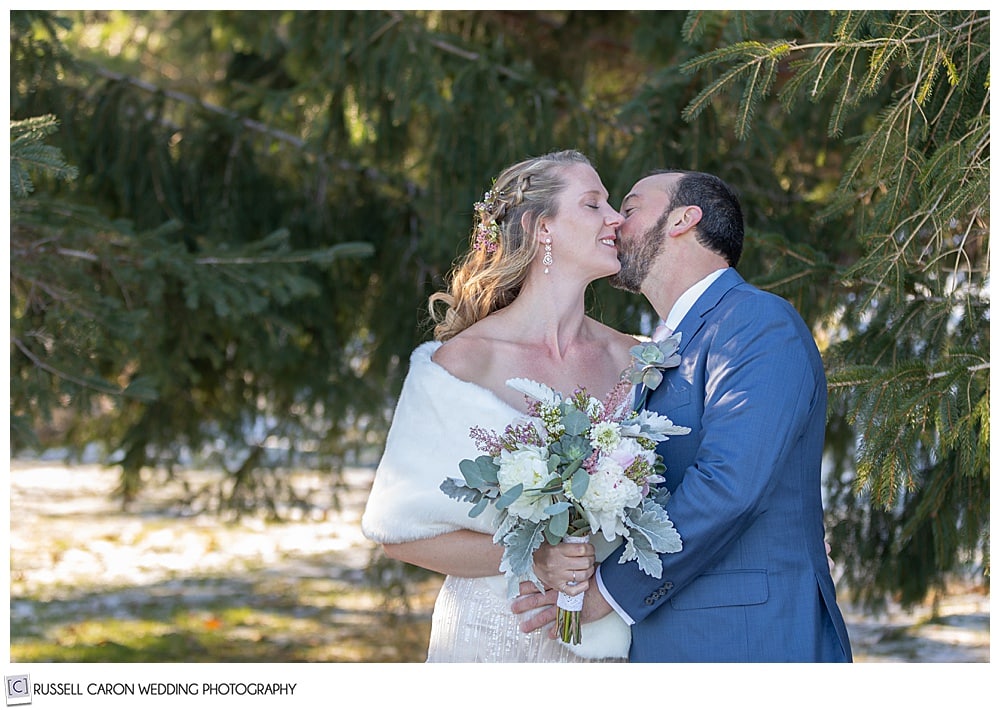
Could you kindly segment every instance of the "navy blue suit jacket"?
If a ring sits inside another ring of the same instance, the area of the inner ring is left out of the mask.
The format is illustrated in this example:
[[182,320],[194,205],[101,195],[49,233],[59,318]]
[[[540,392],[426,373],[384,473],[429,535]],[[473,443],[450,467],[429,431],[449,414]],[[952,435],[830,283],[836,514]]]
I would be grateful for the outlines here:
[[633,563],[618,564],[615,552],[601,566],[602,583],[618,604],[633,618],[632,662],[827,662],[852,660],[851,648],[826,558],[821,490],[821,468],[826,420],[827,388],[822,361],[809,329],[789,302],[747,284],[735,270],[728,269],[705,291],[680,323],[682,364],[665,372],[664,381],[647,397],[646,406],[693,430],[662,443],[659,450],[666,463],[666,485],[672,493],[666,509],[683,540],[683,551],[661,555],[664,570],[660,579],[649,577]]

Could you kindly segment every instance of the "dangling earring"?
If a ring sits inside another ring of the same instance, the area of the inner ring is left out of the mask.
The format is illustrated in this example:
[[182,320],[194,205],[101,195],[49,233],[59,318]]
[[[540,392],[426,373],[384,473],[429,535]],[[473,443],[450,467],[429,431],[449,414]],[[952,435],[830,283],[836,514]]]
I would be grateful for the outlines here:
[[542,262],[544,266],[544,273],[549,273],[549,268],[553,263],[551,240],[547,238],[544,243],[545,253]]

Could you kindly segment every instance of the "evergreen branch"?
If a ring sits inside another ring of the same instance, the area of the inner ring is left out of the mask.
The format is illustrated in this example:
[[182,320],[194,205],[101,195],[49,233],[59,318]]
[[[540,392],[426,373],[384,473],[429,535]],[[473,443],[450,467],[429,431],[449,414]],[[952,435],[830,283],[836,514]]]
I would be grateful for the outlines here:
[[85,380],[74,376],[48,364],[27,347],[18,337],[12,336],[11,341],[21,352],[39,368],[59,378],[86,388],[107,394],[119,396],[123,393],[121,389],[112,387],[93,380]]
[[813,274],[811,270],[802,271],[791,273],[786,276],[778,278],[773,278],[769,280],[762,280],[757,283],[760,287],[769,290],[776,290],[788,284],[808,278]]
[[53,115],[47,114],[22,120],[11,120],[10,125],[10,184],[12,197],[22,199],[30,195],[35,188],[30,174],[34,170],[60,180],[75,180],[79,170],[66,162],[60,149],[43,143],[46,138],[58,130],[58,119]]
[[21,286],[34,299],[38,298],[29,292],[36,288],[49,297],[52,301],[60,304],[71,310],[79,313],[91,321],[96,320],[96,314],[82,305],[79,295],[60,286],[16,272],[11,275],[10,284],[15,288],[21,285],[19,282],[26,284],[28,288]]
[[[988,368],[985,363],[966,368],[960,365],[945,371],[929,372],[923,360],[913,360],[891,368],[861,367],[852,370],[865,380],[857,383],[857,390],[846,395],[855,401],[851,421],[860,425],[862,435],[858,447],[856,491],[869,490],[873,500],[888,508],[894,504],[903,488],[912,493],[923,485],[919,462],[930,437],[936,437],[944,454],[964,455],[962,443],[977,438],[975,406],[983,397],[970,391],[971,399],[965,403],[956,395],[960,384],[967,376]],[[938,381],[935,387],[927,386]]]
[[753,113],[763,97],[767,95],[775,80],[778,63],[787,51],[788,45],[783,44],[773,48],[764,60],[757,62],[745,87],[741,110],[736,122],[735,128],[737,136],[741,139],[745,138],[749,131]]
[[706,15],[710,21],[712,15],[703,11],[695,11],[691,10],[686,16],[682,29],[682,36],[689,42],[695,41],[701,38],[705,34]]
[[[969,366],[965,368],[965,372],[971,374],[990,369],[992,363],[983,363],[978,365]],[[932,382],[953,374],[952,372],[944,371],[938,371],[940,372],[928,373],[927,378],[927,382]]]
[[[854,69],[859,53],[855,51],[837,61],[836,69],[838,69],[846,62],[850,63],[845,72],[845,77],[839,97],[834,103],[827,126],[827,133],[832,136],[839,136],[841,128],[846,119],[847,111],[849,107],[858,103],[861,98],[860,92],[853,91],[854,83]],[[820,89],[820,77],[817,75],[817,83],[814,87],[813,98],[817,96],[817,91],[826,92],[825,88]],[[832,83],[839,72],[835,71],[830,74],[828,83]]]
[[[90,64],[94,73],[108,80],[128,85],[151,94],[160,95],[180,103],[198,108],[204,112],[224,117],[237,123],[247,130],[293,146],[305,154],[313,156],[345,172],[364,174],[367,178],[391,185],[393,179],[374,168],[361,166],[342,159],[331,162],[329,156],[300,137],[243,115],[235,111],[210,103],[190,94],[171,89],[165,89],[142,79],[116,72],[96,64]],[[420,187],[408,181],[404,184],[408,194],[420,194]]]
[[[860,376],[841,379],[836,371],[829,374],[828,386],[829,390],[852,390],[859,387],[870,386],[875,379],[872,372],[867,369]],[[954,376],[954,371],[939,371],[926,374],[926,382],[931,383],[949,376]],[[969,374],[974,374],[991,368],[990,362],[966,366],[963,371]]]
[[239,265],[272,264],[309,263],[321,262],[344,256],[369,256],[373,250],[372,244],[362,242],[354,242],[352,243],[342,243],[318,253],[303,253],[283,255],[273,255],[258,257],[222,257],[218,256],[208,257],[201,257],[194,259],[194,263],[201,265]]
[[[574,96],[555,88],[550,87],[540,88],[534,87],[543,95],[550,99],[564,101],[583,114],[591,117],[615,129],[629,134],[634,130],[611,119],[605,115],[596,113],[590,106],[577,100]],[[473,62],[485,61],[486,57],[481,53],[459,47],[451,43],[438,38],[427,38],[428,44],[443,52]],[[529,77],[504,65],[490,62],[490,66],[500,75],[532,87],[533,83]]]
[[[955,77],[957,71],[940,47],[942,40],[952,38],[962,31],[989,23],[989,16],[969,19],[953,27],[940,29],[936,32],[921,36],[868,38],[861,40],[850,40],[845,33],[841,41],[799,44],[793,41],[776,41],[767,46],[757,42],[742,42],[708,52],[682,64],[680,70],[685,73],[733,59],[739,59],[749,54],[750,58],[740,62],[696,96],[685,109],[683,115],[689,121],[703,110],[706,103],[731,81],[750,67],[768,59],[776,60],[817,49],[821,61],[801,64],[817,71],[810,96],[815,98],[832,86],[844,59],[840,58],[832,72],[827,73],[827,64],[836,55],[851,57],[846,79],[838,86],[840,97],[831,116],[828,129],[831,135],[837,135],[844,116],[843,112],[846,107],[858,103],[863,96],[874,94],[899,52],[904,52],[909,58],[911,45],[922,45],[936,57],[942,56],[950,77]],[[851,91],[854,72],[854,64],[859,52],[873,49],[866,77],[859,91]],[[757,99],[764,95],[749,84],[745,93],[743,111],[751,111],[753,106],[745,101],[748,96]],[[783,90],[785,103],[789,102],[787,91],[799,87],[803,80],[797,79]],[[744,122],[737,120],[737,134],[741,135],[739,127]],[[922,95],[917,85],[915,95],[918,99]],[[841,25],[841,33],[846,32],[846,25]],[[915,33],[917,28],[910,28],[909,33]]]
[[58,255],[73,257],[97,263],[100,259],[94,254],[74,249],[59,247],[55,251]]
[[960,31],[984,24],[988,25],[990,21],[989,15],[984,17],[971,19],[949,28],[943,28],[939,31],[931,34],[905,39],[895,39],[887,37],[858,40],[847,40],[835,42],[817,42],[804,44],[790,43],[792,51],[798,51],[816,49],[878,49],[888,43],[903,46],[928,43],[934,40],[946,39],[956,36]]
[[[730,68],[720,77],[706,87],[683,109],[682,116],[689,121],[694,120],[731,81],[742,74],[756,70],[762,61],[767,61],[770,56],[768,46],[758,42],[745,42],[737,45],[712,52],[705,56],[696,58],[687,62],[680,67],[680,72],[691,72],[703,64],[710,58],[716,59],[733,55],[742,55],[751,52],[750,58]],[[749,116],[751,109],[745,106],[745,115]]]
[[[171,89],[165,89],[145,80],[113,71],[98,65],[91,65],[98,75],[115,82],[126,84],[150,93],[164,96],[180,103],[196,107],[205,112],[221,116],[235,121],[248,130],[269,136],[277,141],[290,144],[301,150],[307,150],[308,143],[300,137],[239,114],[234,111],[218,106],[186,93]],[[345,170],[359,170],[359,168],[344,161],[340,161],[339,166]]]

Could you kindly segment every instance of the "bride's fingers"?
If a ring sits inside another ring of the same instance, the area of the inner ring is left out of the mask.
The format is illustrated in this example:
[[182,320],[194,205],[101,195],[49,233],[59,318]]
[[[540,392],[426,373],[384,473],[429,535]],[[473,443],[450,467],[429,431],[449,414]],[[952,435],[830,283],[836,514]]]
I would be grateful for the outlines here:
[[567,556],[581,557],[586,556],[593,557],[595,553],[595,549],[592,543],[560,543],[560,547]]
[[567,586],[576,586],[585,582],[592,577],[595,568],[589,566],[584,569],[573,569],[567,570],[568,579],[566,581]]

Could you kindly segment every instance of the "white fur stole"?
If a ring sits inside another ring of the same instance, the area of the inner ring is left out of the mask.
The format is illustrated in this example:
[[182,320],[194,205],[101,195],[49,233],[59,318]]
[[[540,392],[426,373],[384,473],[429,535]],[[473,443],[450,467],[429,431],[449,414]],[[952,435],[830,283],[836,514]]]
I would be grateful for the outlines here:
[[[457,464],[463,459],[473,459],[482,454],[470,436],[470,428],[477,427],[499,431],[521,414],[484,387],[458,379],[431,359],[441,342],[429,341],[418,346],[411,355],[410,366],[399,397],[383,455],[378,465],[361,524],[364,536],[378,543],[395,543],[423,539],[462,529],[469,529],[493,535],[496,528],[496,511],[491,507],[475,518],[468,515],[471,504],[448,497],[439,487],[446,477],[462,478]],[[629,626],[614,612],[598,621],[584,625],[582,630],[583,644],[568,647],[584,658],[627,658],[631,637]],[[507,585],[499,574],[491,587],[502,596]],[[599,549],[601,559],[612,551]]]

